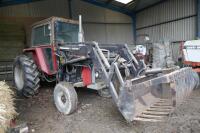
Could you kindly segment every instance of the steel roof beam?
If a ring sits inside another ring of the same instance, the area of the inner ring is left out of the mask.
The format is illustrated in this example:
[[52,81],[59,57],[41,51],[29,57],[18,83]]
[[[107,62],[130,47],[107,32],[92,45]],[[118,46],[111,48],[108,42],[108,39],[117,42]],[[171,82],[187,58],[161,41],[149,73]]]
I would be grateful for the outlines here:
[[110,4],[113,0],[109,0],[105,3],[107,4]]
[[38,1],[40,0],[0,0],[0,7],[10,6],[13,5],[24,4],[32,2]]

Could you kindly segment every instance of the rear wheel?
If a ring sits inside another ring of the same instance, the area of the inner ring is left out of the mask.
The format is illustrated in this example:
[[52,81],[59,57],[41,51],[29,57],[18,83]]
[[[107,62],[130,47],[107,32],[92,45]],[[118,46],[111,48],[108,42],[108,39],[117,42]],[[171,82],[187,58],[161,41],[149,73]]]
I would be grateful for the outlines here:
[[38,91],[39,86],[40,88],[39,82],[40,84],[39,73],[37,67],[33,61],[33,60],[24,55],[20,56],[19,56],[15,59],[13,69],[14,70],[13,74],[14,80],[14,84],[18,93],[24,95],[25,97],[29,97],[34,96]]
[[54,90],[54,101],[57,108],[60,112],[68,115],[74,112],[77,108],[78,101],[77,94],[72,84],[71,84],[67,82],[61,82],[57,84]]

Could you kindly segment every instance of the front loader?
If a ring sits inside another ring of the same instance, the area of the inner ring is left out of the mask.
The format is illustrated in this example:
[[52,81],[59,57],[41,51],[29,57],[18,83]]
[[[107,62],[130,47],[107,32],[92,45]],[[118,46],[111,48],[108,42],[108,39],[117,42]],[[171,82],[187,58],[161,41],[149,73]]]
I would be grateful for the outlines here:
[[165,69],[148,69],[142,60],[133,55],[126,44],[99,44],[96,42],[85,42],[83,38],[82,25],[75,21],[54,17],[38,23],[33,28],[32,43],[32,47],[23,51],[26,53],[32,53],[32,59],[24,55],[17,57],[14,66],[14,79],[17,90],[27,97],[32,96],[37,93],[40,80],[44,80],[48,82],[56,81],[57,83],[54,89],[54,101],[56,106],[59,111],[65,114],[70,114],[77,109],[78,97],[75,88],[80,87],[96,90],[103,96],[107,96],[111,95],[118,109],[126,120],[130,122],[135,120],[144,121],[161,121],[175,106],[180,104],[192,91],[198,84],[199,79],[197,74],[190,68],[185,68],[181,69],[177,68]]

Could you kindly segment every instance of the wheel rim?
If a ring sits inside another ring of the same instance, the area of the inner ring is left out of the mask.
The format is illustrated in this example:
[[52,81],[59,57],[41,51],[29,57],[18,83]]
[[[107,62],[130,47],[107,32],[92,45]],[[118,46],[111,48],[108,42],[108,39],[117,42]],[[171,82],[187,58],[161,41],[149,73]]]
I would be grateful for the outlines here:
[[19,91],[23,89],[24,85],[24,74],[21,64],[20,66],[19,64],[15,66],[14,71],[14,78],[17,89],[18,91],[19,89]]
[[69,106],[69,99],[66,93],[63,92],[65,91],[60,91],[58,92],[56,98],[57,96],[58,105],[62,108],[68,108]]

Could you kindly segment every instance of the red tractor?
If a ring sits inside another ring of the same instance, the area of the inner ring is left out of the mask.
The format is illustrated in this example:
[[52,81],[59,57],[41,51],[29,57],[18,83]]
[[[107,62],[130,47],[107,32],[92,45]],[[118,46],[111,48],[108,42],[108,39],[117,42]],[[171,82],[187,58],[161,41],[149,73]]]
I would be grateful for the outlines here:
[[[82,28],[81,20],[76,21],[55,17],[51,17],[51,18],[44,20],[33,25],[31,43],[31,48],[24,49],[24,55],[19,56],[15,59],[14,66],[14,81],[17,91],[27,97],[34,96],[38,91],[41,79],[47,82],[52,82],[56,81],[58,83],[55,87],[54,92],[54,101],[56,106],[59,111],[65,114],[69,114],[76,110],[78,101],[77,95],[74,88],[79,87],[84,87],[96,90],[103,96],[109,96],[111,95],[119,110],[127,121],[139,120],[143,120],[145,121],[154,119],[156,121],[158,117],[155,115],[160,115],[158,110],[162,110],[162,105],[160,104],[166,104],[172,108],[183,100],[198,84],[198,78],[191,68],[175,69],[147,69],[146,65],[132,54],[126,44],[99,44],[96,42],[84,42]],[[154,110],[154,116],[147,115],[152,114],[150,110]],[[155,106],[156,103],[161,106]]]
[[[57,59],[54,49],[55,49],[54,44],[55,46],[55,43],[64,41],[65,42],[78,42],[78,37],[77,35],[79,31],[78,21],[69,20],[61,18],[53,17],[52,17],[36,23],[32,26],[31,44],[31,48],[24,49],[23,51],[26,55],[22,55],[18,56],[15,60],[14,67],[14,82],[16,86],[17,91],[21,93],[25,96],[28,97],[33,96],[37,93],[40,86],[40,80],[46,81],[48,82],[52,82],[56,81],[56,74],[58,70]],[[31,57],[25,56],[31,52]]]

